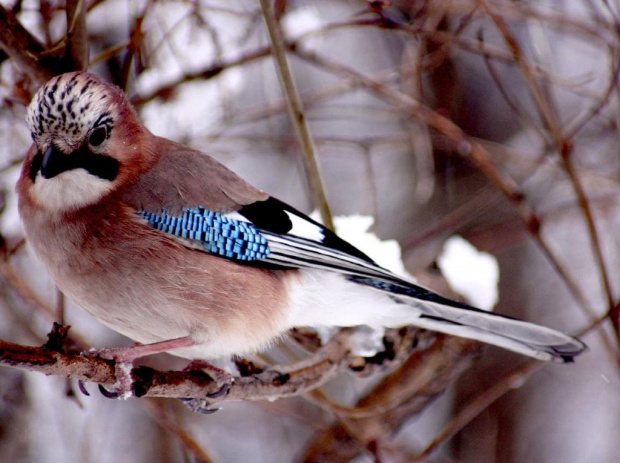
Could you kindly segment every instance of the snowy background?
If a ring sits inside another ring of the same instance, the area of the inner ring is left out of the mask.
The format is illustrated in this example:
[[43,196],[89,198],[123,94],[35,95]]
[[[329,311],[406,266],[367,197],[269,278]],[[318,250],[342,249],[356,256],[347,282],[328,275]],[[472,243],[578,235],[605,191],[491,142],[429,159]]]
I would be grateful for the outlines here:
[[[400,27],[380,27],[365,1],[276,1],[285,35],[298,46],[289,58],[315,141],[329,201],[343,236],[396,271],[409,273],[436,290],[504,314],[523,318],[575,334],[591,328],[583,337],[590,349],[572,365],[549,365],[529,375],[525,358],[491,347],[440,397],[420,414],[387,426],[377,414],[378,434],[372,426],[357,427],[335,404],[352,406],[379,381],[343,375],[323,388],[323,394],[269,402],[231,403],[212,416],[195,415],[175,400],[107,400],[90,384],[87,398],[68,380],[6,368],[0,369],[0,462],[169,462],[413,461],[468,407],[479,410],[453,438],[446,440],[423,461],[571,463],[620,461],[620,378],[618,338],[609,319],[597,320],[619,304],[620,248],[620,157],[617,77],[620,57],[620,7],[616,1],[580,0],[508,1],[396,0],[381,13]],[[187,143],[215,157],[256,186],[308,213],[315,209],[269,47],[269,40],[258,1],[191,0],[87,0],[91,70],[125,88],[145,124],[156,134]],[[130,343],[58,297],[54,285],[26,245],[0,261],[0,339],[30,345],[42,345],[61,304],[74,334],[96,348]],[[6,250],[12,250],[22,237],[13,190],[30,137],[24,121],[25,106],[38,85],[8,54],[0,55],[0,165],[3,208],[0,227]],[[420,102],[454,122],[485,147],[496,178],[468,156],[468,150],[368,85],[370,81]],[[55,48],[66,32],[64,1],[0,0],[47,49]],[[184,361],[165,355],[149,361],[161,369],[183,368]],[[522,193],[523,203],[504,194],[507,184]],[[522,217],[530,210],[541,226],[526,226]],[[569,147],[567,164],[561,157],[561,145]],[[588,224],[586,211],[592,215],[595,232]],[[277,348],[266,356],[283,358]]]

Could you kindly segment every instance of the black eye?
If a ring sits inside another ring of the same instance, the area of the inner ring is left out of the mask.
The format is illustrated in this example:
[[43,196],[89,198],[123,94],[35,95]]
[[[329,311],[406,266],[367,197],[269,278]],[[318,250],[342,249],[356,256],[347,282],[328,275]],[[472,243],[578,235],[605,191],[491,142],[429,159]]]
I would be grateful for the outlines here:
[[107,137],[107,130],[105,126],[101,126],[97,128],[90,134],[89,141],[90,145],[95,147],[100,145],[104,142]]

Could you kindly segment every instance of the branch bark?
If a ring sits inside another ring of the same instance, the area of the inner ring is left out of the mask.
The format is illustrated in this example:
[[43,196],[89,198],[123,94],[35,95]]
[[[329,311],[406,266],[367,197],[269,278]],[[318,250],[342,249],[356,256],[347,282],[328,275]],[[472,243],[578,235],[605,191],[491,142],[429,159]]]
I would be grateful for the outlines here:
[[[317,387],[347,368],[350,360],[345,336],[341,333],[306,360],[292,365],[270,367],[246,377],[236,377],[225,396],[209,399],[210,405],[225,401],[246,400],[262,400],[273,397],[288,397]],[[116,383],[115,361],[104,359],[96,355],[66,352],[56,347],[50,347],[49,343],[41,347],[25,346],[0,340],[0,366],[5,366],[96,383],[102,385],[112,386]],[[203,399],[218,392],[227,385],[200,370],[172,371],[160,371],[142,365],[131,370],[134,396],[142,397],[194,398]]]
[[0,36],[0,48],[25,72],[30,76],[32,80],[39,84],[43,83],[50,79],[54,74],[53,68],[48,61],[42,59],[45,49],[42,43],[26,30],[12,11],[0,5]]
[[[136,397],[160,397],[208,400],[209,406],[228,401],[250,401],[289,397],[314,389],[346,370],[361,374],[369,374],[381,366],[386,368],[403,362],[417,343],[417,330],[391,330],[391,335],[386,333],[386,338],[390,338],[386,345],[386,352],[369,359],[350,354],[348,343],[349,330],[342,331],[304,360],[293,364],[260,368],[253,366],[237,377],[229,385],[225,378],[213,378],[207,373],[199,369],[188,369],[181,371],[161,371],[145,366],[134,367],[131,371],[133,392]],[[81,353],[66,352],[63,346],[68,329],[55,324],[55,329],[47,336],[51,339],[42,347],[25,346],[0,340],[0,365],[31,371],[112,386],[116,383],[115,362],[98,356]],[[212,397],[225,388],[229,390],[224,396]]]
[[66,37],[66,48],[65,52],[67,67],[73,70],[85,70],[88,65],[88,56],[89,52],[87,31],[86,24],[86,4],[85,0],[67,0],[66,5],[67,30]]
[[[370,358],[360,357],[351,353],[349,347],[350,330],[342,330],[329,341],[302,361],[291,364],[261,368],[247,361],[239,361],[237,365],[240,372],[230,384],[226,378],[214,378],[200,368],[189,367],[181,371],[162,371],[144,366],[134,367],[131,371],[133,395],[137,397],[159,397],[197,400],[201,409],[232,401],[254,401],[294,396],[316,389],[339,374],[347,371],[363,376],[401,366],[395,372],[383,381],[376,391],[358,404],[360,408],[351,410],[335,405],[331,406],[332,411],[345,420],[370,419],[368,415],[385,414],[393,420],[397,409],[404,405],[408,412],[399,415],[403,419],[411,413],[411,400],[415,399],[415,410],[419,411],[444,389],[471,361],[472,354],[477,352],[479,343],[438,335],[411,327],[387,331],[384,340],[385,350]],[[68,352],[64,349],[68,338],[68,328],[55,324],[47,343],[41,347],[25,346],[0,340],[0,366],[4,366],[74,379],[110,387],[116,383],[115,362],[94,354]],[[305,345],[313,350],[312,343]]]

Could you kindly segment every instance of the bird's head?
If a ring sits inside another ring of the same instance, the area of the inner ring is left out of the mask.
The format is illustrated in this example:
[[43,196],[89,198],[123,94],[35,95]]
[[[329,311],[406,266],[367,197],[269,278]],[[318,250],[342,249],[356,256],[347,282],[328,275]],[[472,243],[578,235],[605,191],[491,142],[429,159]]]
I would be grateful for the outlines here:
[[143,145],[147,131],[139,122],[133,109],[122,91],[93,74],[82,72],[73,72],[54,77],[39,89],[28,108],[27,121],[34,143],[26,159],[22,176],[30,180],[30,197],[38,204],[47,209],[62,211],[74,210],[97,202],[124,183],[144,160],[147,151]]

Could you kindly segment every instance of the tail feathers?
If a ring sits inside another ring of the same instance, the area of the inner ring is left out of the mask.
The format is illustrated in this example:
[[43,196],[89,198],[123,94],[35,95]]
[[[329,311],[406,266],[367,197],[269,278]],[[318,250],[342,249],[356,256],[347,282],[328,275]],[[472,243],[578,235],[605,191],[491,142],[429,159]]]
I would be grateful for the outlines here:
[[[475,317],[467,317],[466,323],[451,320],[446,317],[429,316],[423,313],[414,322],[416,326],[427,329],[483,342],[501,347],[511,351],[544,361],[567,362],[572,362],[574,357],[584,351],[586,347],[581,341],[564,334],[536,324],[505,318],[498,316],[498,322],[490,330],[485,320],[477,325]],[[415,307],[424,312],[420,303],[414,303]],[[551,332],[547,342],[540,342]]]
[[421,313],[413,323],[422,328],[476,340],[495,345],[527,356],[546,361],[569,362],[586,349],[586,345],[579,340],[563,333],[543,326],[488,312],[445,298],[422,287],[405,282],[399,283],[380,281],[368,278],[352,277],[351,280],[391,294],[399,302],[413,306]]

